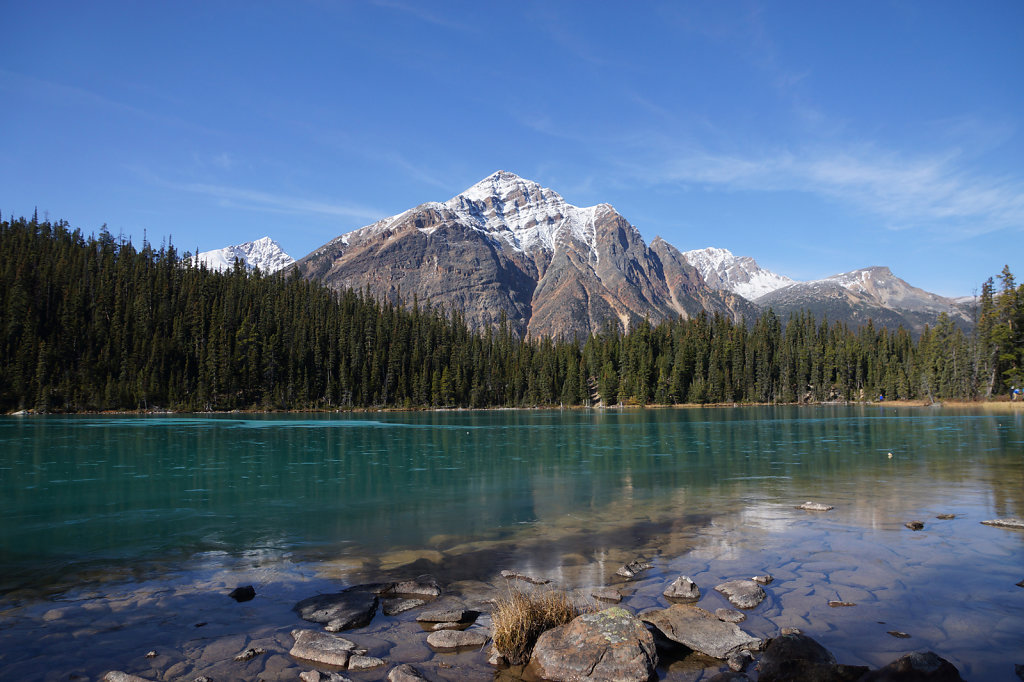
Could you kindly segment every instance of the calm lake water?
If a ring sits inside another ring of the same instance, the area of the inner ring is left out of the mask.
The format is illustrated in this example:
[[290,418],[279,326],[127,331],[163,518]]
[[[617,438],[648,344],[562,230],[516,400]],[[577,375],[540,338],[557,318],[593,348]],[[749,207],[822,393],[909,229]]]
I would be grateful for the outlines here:
[[[1024,532],[982,526],[981,519],[1024,515],[1024,415],[874,406],[858,407],[443,412],[310,415],[0,417],[0,678],[60,679],[118,668],[164,680],[198,670],[216,641],[227,649],[263,637],[287,649],[287,633],[299,623],[288,609],[299,598],[363,581],[428,572],[466,596],[503,584],[496,575],[504,567],[550,578],[571,589],[613,584],[615,568],[640,555],[655,567],[624,587],[625,606],[637,611],[666,605],[659,592],[674,576],[685,572],[701,585],[705,609],[726,605],[711,588],[723,580],[767,572],[775,576],[767,602],[750,613],[744,629],[763,637],[791,624],[814,636],[846,663],[878,666],[912,650],[933,650],[956,664],[966,679],[1014,680],[1013,665],[1024,659],[1024,547]],[[400,644],[401,619],[378,619],[371,649],[392,660],[431,660],[429,651]],[[260,596],[239,615],[218,616],[224,589],[255,582]],[[700,679],[691,662],[658,669],[663,679]],[[270,656],[257,673],[295,676],[285,656]],[[793,508],[806,500],[828,502],[835,510],[816,514]],[[158,646],[175,649],[165,661],[140,657]],[[490,674],[476,659],[465,659],[463,672]],[[924,520],[925,530],[912,533],[903,523]],[[829,608],[832,599],[855,602],[857,607]],[[197,643],[196,620],[211,622]]]

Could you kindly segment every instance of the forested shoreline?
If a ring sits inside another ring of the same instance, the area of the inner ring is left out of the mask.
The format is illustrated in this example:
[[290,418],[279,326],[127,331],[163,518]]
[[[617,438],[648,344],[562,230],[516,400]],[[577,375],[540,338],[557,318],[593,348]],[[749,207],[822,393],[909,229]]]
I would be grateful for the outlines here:
[[228,272],[213,272],[170,244],[137,247],[106,232],[87,237],[64,221],[50,222],[35,217],[0,220],[0,411],[77,412],[115,410],[328,410],[361,408],[518,407],[558,405],[768,403],[874,400],[978,400],[1024,384],[1024,285],[1017,285],[1009,268],[983,284],[974,331],[966,334],[943,315],[917,339],[904,329],[889,330],[868,324],[856,330],[800,313],[784,321],[769,310],[747,325],[705,314],[658,324],[640,323],[625,332],[611,325],[586,339],[518,339],[505,324],[478,334],[469,330],[458,311],[377,301],[364,292],[335,292],[291,273],[268,275],[238,266]]

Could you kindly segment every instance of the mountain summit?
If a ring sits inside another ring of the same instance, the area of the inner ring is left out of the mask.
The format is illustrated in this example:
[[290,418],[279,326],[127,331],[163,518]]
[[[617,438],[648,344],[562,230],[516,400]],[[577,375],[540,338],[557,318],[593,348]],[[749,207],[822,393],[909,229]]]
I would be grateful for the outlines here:
[[[679,315],[688,316],[705,309],[737,319],[757,311],[741,297],[711,289],[675,248],[664,242],[648,247],[636,228],[606,203],[581,209],[568,203],[557,193],[507,171],[497,171],[444,203],[429,202],[338,237],[296,262],[300,273],[334,288],[370,289],[377,296],[411,303],[414,293],[420,302],[459,309],[472,328],[494,327],[504,318],[519,335],[586,335],[601,328],[608,320],[627,328],[646,318],[653,322]],[[668,269],[661,255],[670,260]]]
[[224,270],[232,268],[236,259],[240,260],[247,268],[252,269],[257,267],[265,273],[272,273],[282,269],[294,263],[295,259],[285,253],[278,243],[269,237],[264,237],[253,241],[209,251],[202,252],[197,255],[198,260],[206,264],[212,270]]

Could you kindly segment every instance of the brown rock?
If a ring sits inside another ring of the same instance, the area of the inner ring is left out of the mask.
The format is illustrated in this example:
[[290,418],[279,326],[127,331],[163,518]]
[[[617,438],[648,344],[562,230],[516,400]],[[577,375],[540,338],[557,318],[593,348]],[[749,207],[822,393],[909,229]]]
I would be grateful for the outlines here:
[[915,531],[923,530],[925,525],[923,522],[914,520],[916,521],[910,521],[903,524],[909,529]]
[[538,638],[527,671],[545,680],[608,680],[645,682],[656,678],[657,653],[652,635],[635,616],[619,607],[612,607],[603,611],[581,615],[567,624],[545,632]]
[[838,665],[832,654],[811,638],[800,634],[787,634],[773,639],[766,648],[757,666],[759,673],[758,678],[759,682],[854,682],[867,672],[867,667]]

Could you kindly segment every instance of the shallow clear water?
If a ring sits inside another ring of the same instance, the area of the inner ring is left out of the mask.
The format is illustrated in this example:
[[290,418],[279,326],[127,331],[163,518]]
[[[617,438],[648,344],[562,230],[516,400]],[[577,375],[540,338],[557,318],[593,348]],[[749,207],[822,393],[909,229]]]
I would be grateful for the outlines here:
[[[841,662],[880,666],[908,650],[933,649],[959,666],[966,679],[1013,679],[1012,662],[1024,663],[1024,579],[1024,532],[980,526],[987,517],[1024,516],[1024,415],[877,406],[859,407],[443,412],[340,415],[206,415],[0,418],[0,590],[0,677],[75,643],[94,652],[103,635],[82,633],[73,611],[54,615],[54,605],[100,606],[115,625],[109,647],[128,648],[146,627],[127,628],[116,602],[134,614],[161,601],[136,596],[173,593],[181,600],[159,623],[187,625],[206,592],[254,580],[275,607],[252,614],[282,619],[265,634],[273,637],[297,625],[285,607],[308,592],[411,571],[429,572],[469,593],[507,567],[550,577],[573,589],[612,583],[615,568],[638,554],[652,559],[656,567],[628,586],[627,607],[637,610],[664,605],[662,584],[685,572],[701,584],[706,608],[721,606],[712,588],[718,581],[770,571],[775,577],[768,602],[752,612],[744,628],[764,637],[796,624],[834,651]],[[834,511],[818,515],[793,509],[809,498],[835,505]],[[678,665],[660,670],[665,679],[695,679]],[[49,627],[52,641],[38,642],[26,633]],[[925,520],[926,530],[915,533],[902,526],[909,519]],[[85,675],[103,666],[77,655]],[[828,599],[857,602],[858,607],[831,609]],[[905,641],[885,634],[891,628],[913,634]],[[398,660],[395,641],[379,650]],[[958,515],[948,522],[934,519],[939,512]],[[402,627],[384,619],[376,627]]]

